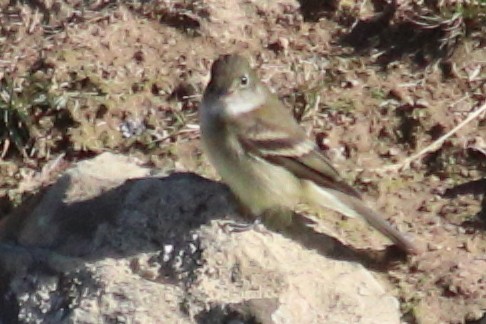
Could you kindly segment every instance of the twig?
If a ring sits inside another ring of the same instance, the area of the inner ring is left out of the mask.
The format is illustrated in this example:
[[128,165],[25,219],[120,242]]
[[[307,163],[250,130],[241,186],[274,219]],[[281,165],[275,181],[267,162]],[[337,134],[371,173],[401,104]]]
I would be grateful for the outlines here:
[[469,98],[471,96],[468,93],[456,101],[449,105],[449,107],[453,107],[460,103],[461,102]]
[[451,136],[468,123],[477,117],[483,112],[486,111],[486,101],[482,106],[475,111],[469,114],[470,115],[466,118],[451,130],[447,133],[441,137],[419,152],[407,158],[403,161],[401,163],[388,166],[383,169],[389,170],[393,170],[397,171],[405,169],[409,167],[412,162],[418,159],[425,154],[436,150],[441,147],[445,140]]

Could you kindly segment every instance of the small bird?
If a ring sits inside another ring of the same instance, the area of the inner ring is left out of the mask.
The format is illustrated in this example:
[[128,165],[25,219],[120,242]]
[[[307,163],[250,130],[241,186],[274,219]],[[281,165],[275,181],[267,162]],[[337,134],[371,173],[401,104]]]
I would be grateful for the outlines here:
[[297,205],[302,204],[317,208],[326,208],[334,210],[346,216],[363,218],[407,253],[417,254],[419,250],[416,245],[394,228],[379,214],[364,203],[359,192],[345,182],[312,140],[308,138],[305,132],[278,98],[258,77],[246,58],[236,54],[220,56],[211,66],[211,77],[204,94],[200,109],[200,122],[202,142],[209,159],[224,181],[244,205],[257,217],[265,212],[276,208],[295,209]]

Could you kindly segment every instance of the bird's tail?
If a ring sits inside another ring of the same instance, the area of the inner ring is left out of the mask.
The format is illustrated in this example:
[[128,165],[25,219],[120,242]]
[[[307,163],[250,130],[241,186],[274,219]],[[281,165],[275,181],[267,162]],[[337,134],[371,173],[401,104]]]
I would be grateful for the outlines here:
[[417,245],[389,224],[380,214],[369,207],[360,199],[348,195],[339,191],[321,187],[312,182],[308,181],[306,188],[306,199],[310,204],[331,209],[350,217],[360,217],[362,218],[388,238],[399,247],[406,252],[412,254],[418,254],[420,250]]

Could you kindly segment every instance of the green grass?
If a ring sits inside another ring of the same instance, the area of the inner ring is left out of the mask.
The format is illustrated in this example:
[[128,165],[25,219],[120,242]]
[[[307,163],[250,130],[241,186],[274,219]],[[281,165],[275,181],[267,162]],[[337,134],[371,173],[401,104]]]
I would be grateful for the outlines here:
[[16,150],[21,153],[25,154],[25,146],[31,137],[31,133],[29,129],[30,119],[27,108],[22,99],[14,89],[15,87],[13,79],[4,79],[0,84],[0,142],[1,156],[2,158],[12,150]]
[[56,141],[61,137],[60,133],[72,124],[72,120],[66,107],[69,97],[52,82],[50,77],[41,72],[26,75],[26,76],[13,78],[9,76],[4,77],[0,82],[0,153],[3,158],[18,154],[31,157],[42,157],[48,155],[51,148],[57,145]]

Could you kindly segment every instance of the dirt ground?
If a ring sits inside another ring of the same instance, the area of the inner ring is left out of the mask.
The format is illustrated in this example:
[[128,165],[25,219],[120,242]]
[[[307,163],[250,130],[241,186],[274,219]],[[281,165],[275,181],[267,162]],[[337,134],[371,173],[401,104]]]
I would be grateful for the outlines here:
[[[413,157],[456,126],[484,103],[486,98],[486,8],[480,1],[472,10],[475,18],[454,15],[454,4],[424,4],[406,1],[388,4],[380,1],[270,1],[248,0],[164,1],[69,1],[43,0],[28,2],[2,0],[0,4],[0,110],[4,119],[0,133],[0,215],[7,214],[40,188],[50,183],[73,162],[106,151],[115,151],[138,157],[151,166],[167,170],[192,171],[210,178],[218,178],[200,151],[197,110],[201,95],[208,80],[210,63],[220,54],[239,52],[248,56],[265,82],[276,91],[345,177],[358,188],[403,231],[411,234],[427,248],[423,254],[389,264],[375,273],[400,300],[404,321],[408,323],[475,323],[483,317],[486,307],[486,115],[482,113],[430,151]],[[338,217],[325,224],[343,240],[359,248],[380,248],[386,241],[374,232]]]

